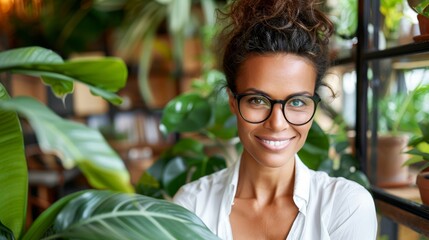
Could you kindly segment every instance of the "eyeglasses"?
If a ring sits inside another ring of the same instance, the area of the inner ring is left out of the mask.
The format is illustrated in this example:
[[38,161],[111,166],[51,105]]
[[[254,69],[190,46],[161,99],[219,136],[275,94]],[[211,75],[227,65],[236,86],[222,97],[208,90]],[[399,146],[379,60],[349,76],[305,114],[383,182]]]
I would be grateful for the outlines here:
[[274,100],[263,94],[252,93],[248,94],[236,94],[233,96],[237,99],[238,107],[241,117],[247,122],[255,124],[261,123],[267,120],[271,115],[273,107],[276,103],[280,103],[282,106],[282,112],[287,122],[293,125],[303,125],[309,122],[314,116],[318,102],[320,102],[320,98],[316,93],[314,96],[300,95],[292,95],[283,100]]

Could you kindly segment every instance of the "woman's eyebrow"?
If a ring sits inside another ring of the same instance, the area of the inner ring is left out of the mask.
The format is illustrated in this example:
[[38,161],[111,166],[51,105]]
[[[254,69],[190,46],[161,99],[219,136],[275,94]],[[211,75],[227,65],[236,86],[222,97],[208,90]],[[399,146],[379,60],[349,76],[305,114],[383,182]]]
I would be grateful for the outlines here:
[[[265,96],[267,96],[271,98],[270,94],[267,93],[261,90],[254,88],[248,88],[242,93],[252,93],[261,94]],[[312,96],[315,95],[307,91],[302,91],[300,92],[296,92],[288,95],[283,98],[284,99],[285,99],[291,96],[300,95]]]

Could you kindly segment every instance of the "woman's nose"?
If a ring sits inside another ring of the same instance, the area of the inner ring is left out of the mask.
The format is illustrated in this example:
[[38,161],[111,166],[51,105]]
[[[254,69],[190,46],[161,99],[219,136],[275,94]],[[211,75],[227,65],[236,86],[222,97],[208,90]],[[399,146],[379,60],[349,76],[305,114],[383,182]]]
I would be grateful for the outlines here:
[[264,123],[264,125],[265,127],[273,130],[274,131],[281,131],[287,129],[289,126],[289,124],[285,118],[283,112],[282,108],[282,104],[279,103],[274,105],[270,116]]

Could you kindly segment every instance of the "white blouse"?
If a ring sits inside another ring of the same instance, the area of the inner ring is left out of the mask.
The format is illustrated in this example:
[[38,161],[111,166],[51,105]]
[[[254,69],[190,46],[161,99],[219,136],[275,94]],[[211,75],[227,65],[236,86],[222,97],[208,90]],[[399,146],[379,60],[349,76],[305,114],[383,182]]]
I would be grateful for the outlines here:
[[[377,222],[374,202],[372,197],[368,191],[360,185],[344,178],[337,178],[329,177],[326,173],[311,170],[303,164],[296,154],[295,180],[293,200],[298,208],[299,212],[286,239],[314,240],[318,239],[359,240],[367,240],[376,239],[377,229]],[[207,226],[212,232],[222,239],[227,240],[233,240],[229,218],[238,180],[240,160],[231,166],[183,186],[174,197],[173,201],[195,213]]]

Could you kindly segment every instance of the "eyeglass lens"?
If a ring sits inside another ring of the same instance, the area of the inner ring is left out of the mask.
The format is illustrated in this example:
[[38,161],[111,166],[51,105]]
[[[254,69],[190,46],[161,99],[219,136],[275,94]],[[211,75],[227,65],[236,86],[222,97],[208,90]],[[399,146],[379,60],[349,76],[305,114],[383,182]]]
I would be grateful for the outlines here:
[[[239,110],[242,117],[247,121],[253,123],[259,123],[264,121],[269,118],[272,111],[273,101],[262,95],[254,94],[244,95],[239,99]],[[311,120],[314,114],[316,107],[314,100],[310,96],[298,95],[288,99],[284,104],[283,109],[285,118],[289,123],[297,125],[301,125],[306,123]]]

